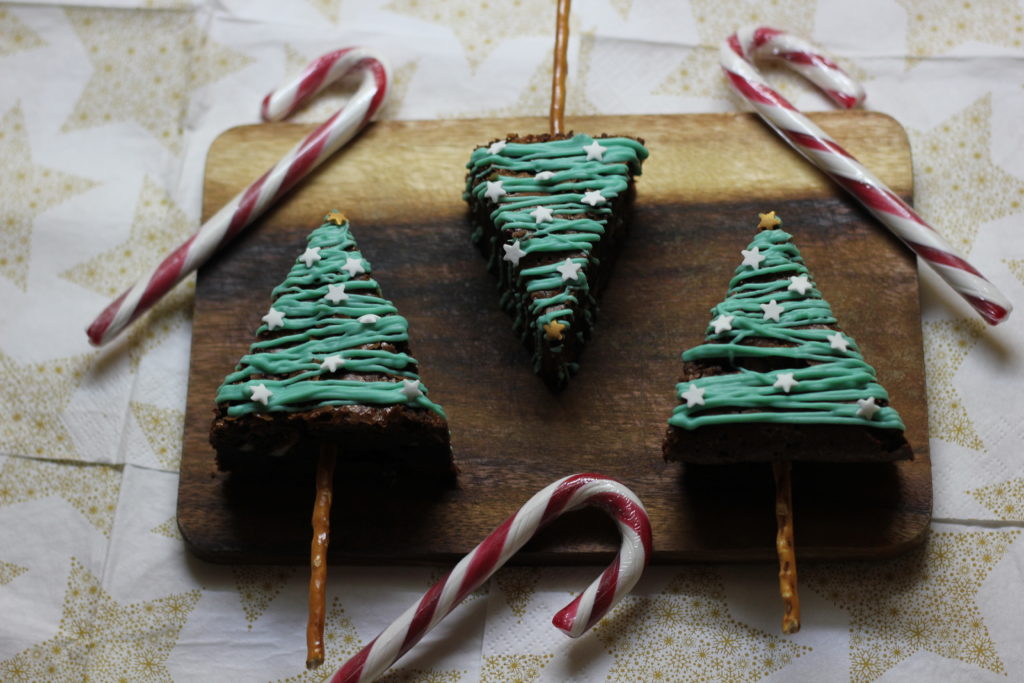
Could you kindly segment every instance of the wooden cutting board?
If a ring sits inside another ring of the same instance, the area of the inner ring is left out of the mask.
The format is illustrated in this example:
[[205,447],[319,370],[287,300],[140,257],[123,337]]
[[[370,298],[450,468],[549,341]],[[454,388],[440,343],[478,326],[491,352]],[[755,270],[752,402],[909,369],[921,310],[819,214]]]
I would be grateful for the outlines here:
[[[603,299],[601,316],[579,373],[564,392],[554,396],[530,370],[530,361],[500,309],[493,279],[470,241],[462,194],[466,161],[473,147],[509,133],[544,131],[544,119],[385,122],[374,124],[199,273],[178,511],[180,529],[194,554],[217,562],[306,563],[314,482],[308,470],[275,481],[245,481],[217,472],[207,437],[216,387],[247,348],[277,286],[325,212],[336,207],[345,212],[385,294],[410,321],[411,344],[432,397],[448,410],[454,454],[461,471],[457,487],[443,491],[419,490],[415,484],[368,488],[340,474],[332,518],[331,560],[358,563],[449,562],[463,555],[540,488],[566,474],[591,470],[619,478],[644,500],[654,529],[655,562],[759,560],[774,558],[773,484],[769,466],[684,467],[662,462],[660,446],[681,368],[679,353],[702,339],[711,306],[720,301],[761,211],[778,210],[845,330],[857,339],[904,418],[916,458],[901,464],[796,465],[794,472],[796,542],[802,559],[884,557],[903,551],[922,539],[930,520],[931,488],[916,261],[883,228],[749,114],[584,117],[569,122],[578,131],[634,134],[645,138],[651,154],[640,180],[633,227]],[[309,128],[285,123],[234,128],[215,140],[208,157],[203,214],[207,218],[304,135]],[[913,194],[908,139],[896,120],[871,112],[835,112],[811,116],[905,199]],[[585,511],[559,519],[516,558],[521,563],[603,563],[619,544],[613,525],[600,513]]]

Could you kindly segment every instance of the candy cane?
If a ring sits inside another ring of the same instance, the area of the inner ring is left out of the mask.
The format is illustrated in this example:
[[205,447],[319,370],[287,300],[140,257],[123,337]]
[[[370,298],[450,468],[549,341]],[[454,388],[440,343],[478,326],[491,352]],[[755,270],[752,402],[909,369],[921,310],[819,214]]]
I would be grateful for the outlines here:
[[299,77],[266,97],[262,105],[263,119],[278,120],[287,116],[330,84],[352,72],[361,71],[363,76],[359,88],[348,103],[302,140],[275,165],[231,200],[141,280],[108,305],[88,328],[87,333],[93,345],[101,345],[111,340],[259,216],[304,177],[346,143],[378,112],[386,97],[390,80],[387,63],[375,52],[362,48],[346,48],[325,55],[312,62]]
[[555,615],[552,624],[571,637],[579,636],[592,626],[637,583],[651,553],[651,530],[647,514],[641,502],[628,488],[614,480],[598,474],[576,474],[556,481],[535,495],[456,565],[454,569],[426,592],[424,596],[340,668],[329,680],[333,683],[352,683],[372,681],[393,664],[469,594],[481,585],[543,526],[563,513],[588,505],[597,505],[614,518],[623,537],[620,551],[610,566],[579,596]]
[[974,308],[990,324],[995,325],[1007,319],[1013,307],[1008,299],[908,205],[829,136],[771,87],[751,63],[754,58],[768,56],[784,60],[786,64],[811,80],[842,106],[849,108],[863,100],[863,90],[831,61],[819,54],[807,43],[775,29],[747,27],[730,36],[720,47],[721,65],[732,86],[770,126],[799,152],[857,199]]

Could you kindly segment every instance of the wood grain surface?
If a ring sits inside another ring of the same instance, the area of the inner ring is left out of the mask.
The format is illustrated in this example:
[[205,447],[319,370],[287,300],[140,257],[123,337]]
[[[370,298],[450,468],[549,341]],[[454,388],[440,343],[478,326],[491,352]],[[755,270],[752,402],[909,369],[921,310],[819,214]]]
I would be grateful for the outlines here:
[[[335,207],[345,212],[383,290],[410,322],[411,345],[424,381],[449,414],[454,454],[461,471],[456,487],[424,491],[414,483],[367,484],[338,470],[329,557],[336,562],[393,564],[451,561],[463,555],[540,488],[566,474],[590,470],[616,477],[634,489],[650,511],[657,562],[774,560],[773,480],[770,465],[685,467],[662,462],[660,447],[681,367],[679,353],[702,339],[711,306],[723,299],[728,281],[755,229],[757,211],[777,210],[846,332],[856,338],[904,419],[916,459],[898,464],[795,464],[793,488],[797,553],[801,560],[886,557],[921,541],[930,521],[931,489],[916,261],[887,231],[749,114],[578,117],[567,123],[577,131],[629,134],[644,137],[652,154],[639,181],[634,223],[602,302],[602,312],[579,373],[564,392],[553,395],[531,371],[529,357],[514,337],[482,258],[472,245],[461,191],[471,148],[511,132],[544,131],[545,119],[384,122],[373,125],[199,273],[178,510],[179,526],[191,550],[204,559],[221,562],[306,563],[314,482],[311,470],[268,481],[218,474],[207,438],[216,387],[247,348],[277,286],[324,213]],[[212,144],[207,164],[203,217],[209,216],[287,150],[309,128],[290,124],[268,124],[228,130]],[[834,112],[811,116],[905,199],[912,195],[911,158],[905,131],[891,118],[871,112]],[[574,564],[607,561],[619,543],[613,526],[600,512],[582,511],[556,521],[515,558],[517,562]]]

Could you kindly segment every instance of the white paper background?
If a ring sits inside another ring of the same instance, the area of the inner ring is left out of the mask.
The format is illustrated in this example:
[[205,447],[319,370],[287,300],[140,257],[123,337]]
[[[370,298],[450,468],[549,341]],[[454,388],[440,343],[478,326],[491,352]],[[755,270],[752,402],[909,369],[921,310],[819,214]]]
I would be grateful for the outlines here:
[[[225,128],[257,122],[259,99],[315,55],[357,43],[385,52],[395,69],[395,87],[385,117],[409,119],[534,115],[546,112],[552,10],[549,1],[416,3],[412,0],[272,2],[122,2],[0,5],[0,469],[0,679],[7,680],[273,680],[302,675],[306,575],[300,569],[213,567],[188,556],[173,524],[190,339],[190,289],[187,283],[146,323],[106,350],[89,348],[82,330],[110,298],[197,226],[206,150]],[[793,637],[781,636],[774,572],[763,566],[667,567],[650,569],[634,594],[593,633],[573,642],[556,633],[548,619],[598,570],[557,568],[504,570],[408,655],[391,681],[786,680],[1023,680],[1024,524],[1022,313],[990,329],[927,271],[922,284],[936,519],[930,545],[904,558],[856,567],[858,582],[842,584],[849,566],[806,566],[801,573],[805,629]],[[917,207],[1015,302],[1024,301],[1024,127],[1024,8],[1017,0],[965,3],[918,0],[751,2],[578,1],[573,9],[568,114],[731,111],[736,105],[716,70],[715,45],[740,24],[758,22],[790,30],[821,45],[868,88],[868,108],[892,114],[908,131],[914,152]],[[370,639],[441,574],[439,569],[337,568],[330,575],[332,665]],[[776,83],[803,109],[826,109],[830,104],[794,77],[778,73]],[[319,121],[341,102],[340,90],[309,106],[295,120]]]

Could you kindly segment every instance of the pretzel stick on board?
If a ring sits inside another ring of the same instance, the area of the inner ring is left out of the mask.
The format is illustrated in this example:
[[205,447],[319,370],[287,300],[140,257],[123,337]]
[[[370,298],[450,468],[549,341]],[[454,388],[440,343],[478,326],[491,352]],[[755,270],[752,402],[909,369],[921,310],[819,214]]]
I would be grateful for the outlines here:
[[312,517],[313,533],[310,558],[311,570],[308,601],[307,642],[307,670],[318,667],[324,662],[324,631],[326,603],[327,555],[330,527],[330,512],[333,496],[333,479],[336,460],[336,446],[332,443],[322,442],[316,473],[316,494]]
[[784,612],[782,622],[783,633],[792,634],[800,630],[800,605],[797,584],[796,556],[794,547],[791,474],[791,464],[787,461],[775,461],[773,465],[776,493],[775,505],[777,524],[776,549],[779,561],[779,579],[780,591],[784,604]]

